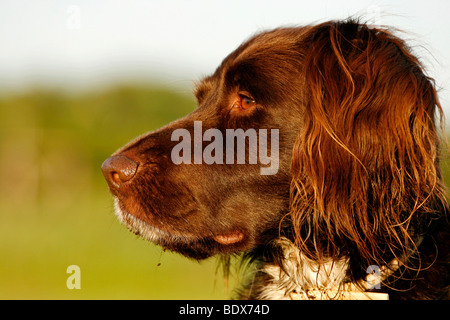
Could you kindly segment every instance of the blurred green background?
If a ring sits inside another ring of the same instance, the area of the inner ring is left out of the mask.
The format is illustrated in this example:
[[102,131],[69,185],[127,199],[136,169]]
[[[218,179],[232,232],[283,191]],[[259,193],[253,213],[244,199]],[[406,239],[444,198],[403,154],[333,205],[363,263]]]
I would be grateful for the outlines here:
[[[136,136],[164,125],[192,111],[195,106],[191,93],[151,87],[130,85],[113,88],[100,92],[71,95],[55,91],[35,90],[0,98],[0,299],[222,299],[228,297],[221,272],[216,272],[218,263],[214,258],[199,263],[170,252],[163,252],[161,248],[138,238],[119,223],[114,214],[112,200],[100,169],[102,162],[118,148]],[[69,265],[78,265],[81,270],[81,289],[67,289],[66,282],[69,276],[66,272]]]

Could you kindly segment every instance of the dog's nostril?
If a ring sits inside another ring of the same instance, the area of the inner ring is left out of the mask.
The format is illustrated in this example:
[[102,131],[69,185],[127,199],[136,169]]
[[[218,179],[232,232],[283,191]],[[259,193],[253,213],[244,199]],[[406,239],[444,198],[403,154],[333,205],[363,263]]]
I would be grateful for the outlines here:
[[121,181],[120,175],[116,172],[112,172],[111,175],[112,180],[117,183],[120,183]]
[[139,164],[127,157],[123,155],[116,155],[111,157],[104,161],[102,165],[102,170],[106,180],[111,188],[116,190],[120,188],[123,183],[128,181],[132,179],[135,175],[137,171]]

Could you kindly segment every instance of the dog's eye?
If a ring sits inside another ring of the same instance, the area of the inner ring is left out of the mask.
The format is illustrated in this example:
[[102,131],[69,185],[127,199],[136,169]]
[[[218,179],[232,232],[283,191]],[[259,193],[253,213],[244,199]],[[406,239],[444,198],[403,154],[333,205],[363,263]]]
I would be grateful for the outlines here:
[[253,99],[243,95],[240,96],[241,103],[241,107],[242,109],[246,109],[251,108],[256,106],[256,101]]
[[255,99],[253,98],[248,94],[239,93],[237,98],[234,102],[233,105],[233,109],[238,110],[251,110],[255,108],[256,108],[257,104]]

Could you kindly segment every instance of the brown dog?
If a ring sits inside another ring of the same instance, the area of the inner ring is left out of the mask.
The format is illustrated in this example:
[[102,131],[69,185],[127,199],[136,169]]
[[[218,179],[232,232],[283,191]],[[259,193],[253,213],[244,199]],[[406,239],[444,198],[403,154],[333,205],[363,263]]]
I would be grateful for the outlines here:
[[439,167],[439,137],[434,113],[442,114],[432,79],[426,76],[421,65],[404,42],[386,30],[372,28],[354,21],[333,21],[312,26],[277,29],[254,36],[229,55],[211,76],[205,78],[195,87],[198,107],[194,112],[130,143],[104,162],[102,169],[114,197],[117,217],[135,233],[166,248],[196,259],[203,259],[218,254],[244,253],[257,268],[241,291],[241,298],[323,299],[386,298],[385,292],[392,298],[449,298],[448,209]]

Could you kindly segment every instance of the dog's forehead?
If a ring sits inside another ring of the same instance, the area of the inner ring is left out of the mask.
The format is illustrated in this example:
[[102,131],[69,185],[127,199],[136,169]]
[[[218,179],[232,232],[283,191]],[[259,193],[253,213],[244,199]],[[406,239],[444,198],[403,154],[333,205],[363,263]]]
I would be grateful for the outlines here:
[[281,64],[286,63],[286,59],[296,59],[301,51],[300,43],[308,29],[307,27],[287,27],[283,28],[278,28],[273,30],[260,32],[254,35],[245,41],[237,48],[224,58],[222,62],[212,74],[207,76],[196,82],[194,92],[198,99],[201,99],[206,93],[223,79],[224,75],[238,65],[249,64],[266,66],[268,62],[272,63],[277,61]]
[[246,41],[242,51],[241,54],[246,55],[252,55],[252,53],[257,52],[268,50],[272,51],[292,49],[294,47],[296,47],[297,43],[303,39],[307,27],[286,27],[284,28],[279,28],[271,30],[258,33]]
[[261,60],[268,59],[282,55],[291,55],[298,52],[300,41],[303,39],[306,27],[292,27],[290,28],[280,28],[268,31],[261,32],[254,35],[245,41],[225,58],[222,63],[216,71],[215,74],[225,71],[234,64],[240,63],[247,60]]

